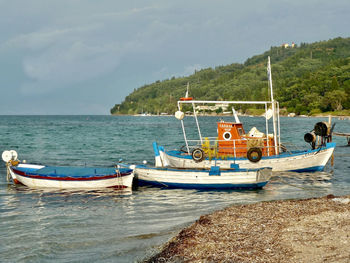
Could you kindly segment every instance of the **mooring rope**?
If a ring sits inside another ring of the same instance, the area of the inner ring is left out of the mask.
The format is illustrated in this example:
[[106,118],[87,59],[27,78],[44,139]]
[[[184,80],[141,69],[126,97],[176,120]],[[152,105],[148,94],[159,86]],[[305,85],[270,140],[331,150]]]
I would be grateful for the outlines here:
[[304,190],[307,190],[311,188],[309,187],[303,187],[292,184],[287,182],[280,177],[277,178],[280,180],[273,180],[276,182],[280,182],[290,186]]
[[[273,181],[275,182],[279,182],[290,186],[293,187],[303,190],[311,190],[315,188],[312,186],[300,186],[290,183],[289,183],[280,176],[275,176]],[[286,178],[291,178],[289,177],[288,177]]]
[[11,178],[10,167],[10,165],[8,161],[6,164],[7,172],[7,174],[6,179],[7,177],[7,182],[10,182]]
[[152,176],[148,174],[147,175],[148,177],[160,184],[168,188],[169,186],[162,182],[156,179]]

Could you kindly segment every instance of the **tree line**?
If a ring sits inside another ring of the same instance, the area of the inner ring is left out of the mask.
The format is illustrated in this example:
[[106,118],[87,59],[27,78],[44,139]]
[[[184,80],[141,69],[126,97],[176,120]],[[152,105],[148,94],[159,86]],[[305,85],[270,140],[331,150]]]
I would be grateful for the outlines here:
[[[134,114],[145,113],[158,114],[162,112],[172,114],[177,110],[177,100],[185,95],[187,83],[190,83],[190,96],[202,100],[268,100],[269,96],[268,81],[266,70],[267,56],[271,57],[272,74],[275,97],[279,102],[282,113],[286,114],[292,112],[302,115],[313,115],[328,112],[350,114],[350,38],[339,38],[307,44],[303,43],[293,48],[277,47],[272,47],[262,54],[251,57],[242,64],[236,63],[224,66],[202,69],[189,76],[168,79],[140,87],[127,96],[121,104],[116,104],[111,110],[111,114]],[[240,108],[243,113],[248,110],[247,105]]]

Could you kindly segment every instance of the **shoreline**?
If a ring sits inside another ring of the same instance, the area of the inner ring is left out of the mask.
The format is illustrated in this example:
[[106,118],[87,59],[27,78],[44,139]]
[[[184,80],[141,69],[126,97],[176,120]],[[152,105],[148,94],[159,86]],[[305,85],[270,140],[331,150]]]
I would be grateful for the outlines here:
[[338,197],[331,195],[322,197],[297,200],[286,200],[270,201],[241,205],[234,205],[201,217],[194,223],[181,231],[161,248],[160,252],[144,262],[152,262],[349,262],[350,254],[350,195]]
[[[319,115],[298,115],[292,116],[284,115],[280,115],[281,117],[296,118],[327,118],[330,116],[333,118],[340,118],[343,120],[350,120],[350,115],[335,115],[327,114],[321,115],[317,114]],[[170,114],[164,115],[166,114],[160,115],[144,115],[138,114],[140,115],[134,114],[112,114],[109,116],[124,116],[143,117],[173,117],[174,115],[175,114]],[[197,116],[214,117],[220,116],[221,117],[229,117],[233,115],[231,114],[197,114]],[[253,115],[243,114],[238,114],[239,117],[265,117],[261,115],[257,115],[251,114]],[[193,114],[187,114],[187,116],[193,116]]]

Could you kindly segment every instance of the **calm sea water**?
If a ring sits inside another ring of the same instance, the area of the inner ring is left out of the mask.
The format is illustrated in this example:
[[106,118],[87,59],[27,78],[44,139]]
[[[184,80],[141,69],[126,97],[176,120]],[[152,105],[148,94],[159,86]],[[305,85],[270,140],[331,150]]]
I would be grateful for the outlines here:
[[[28,189],[24,186],[16,186],[7,183],[5,165],[1,161],[0,168],[0,257],[2,262],[132,262],[139,261],[155,252],[159,246],[168,240],[184,227],[197,220],[200,216],[233,204],[250,203],[271,200],[323,196],[329,194],[339,195],[350,194],[350,147],[341,147],[347,144],[345,138],[333,138],[337,143],[334,166],[328,166],[324,172],[310,174],[278,173],[264,189],[255,191],[204,191],[140,187],[132,191],[101,190],[97,191],[53,191]],[[0,116],[0,154],[5,150],[15,149],[19,154],[19,159],[49,165],[68,165],[113,166],[121,158],[127,163],[153,162],[152,142],[156,141],[172,149],[184,145],[180,123],[172,117],[84,116]],[[317,121],[326,120],[321,118],[281,118],[282,141],[293,143],[302,147],[310,147],[302,141],[304,133],[311,130]],[[219,118],[213,117],[200,117],[204,135],[213,135],[216,131],[215,122]],[[247,131],[254,125],[264,132],[264,118],[241,117]],[[350,132],[350,121],[333,119],[337,123],[335,131]],[[188,130],[188,136],[194,138],[196,129]],[[189,128],[194,128],[193,123],[188,120]]]

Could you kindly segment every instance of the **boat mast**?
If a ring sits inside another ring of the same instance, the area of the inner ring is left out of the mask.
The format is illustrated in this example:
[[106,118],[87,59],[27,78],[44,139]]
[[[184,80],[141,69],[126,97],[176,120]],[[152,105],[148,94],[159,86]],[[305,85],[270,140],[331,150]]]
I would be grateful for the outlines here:
[[273,117],[272,115],[273,121],[273,130],[275,149],[275,153],[278,154],[277,138],[277,134],[276,113],[276,104],[273,95],[272,76],[271,71],[270,56],[268,56],[268,66],[267,64],[268,80],[269,84],[271,93],[271,98]]
[[[185,130],[184,123],[183,119],[179,120],[181,121],[181,124],[184,137],[186,148],[188,153],[190,153],[190,152],[189,148],[186,134]],[[181,111],[180,101],[179,103],[178,101],[178,110]]]
[[236,123],[240,123],[240,121],[238,117],[237,113],[234,108],[233,106],[232,109],[233,115],[235,119],[235,120]]
[[[265,103],[265,113],[266,117],[265,115],[266,129],[266,135],[267,148],[268,150],[269,148],[269,144],[268,133],[269,135],[268,122],[267,114],[268,110],[268,105],[269,104]],[[267,151],[268,155],[269,156],[270,156],[270,152],[269,150]]]

